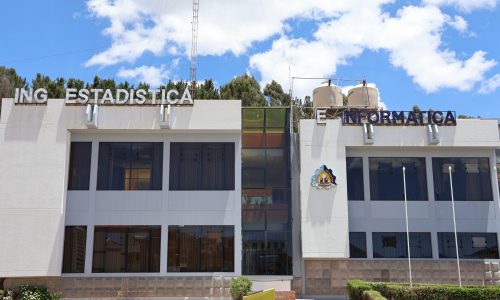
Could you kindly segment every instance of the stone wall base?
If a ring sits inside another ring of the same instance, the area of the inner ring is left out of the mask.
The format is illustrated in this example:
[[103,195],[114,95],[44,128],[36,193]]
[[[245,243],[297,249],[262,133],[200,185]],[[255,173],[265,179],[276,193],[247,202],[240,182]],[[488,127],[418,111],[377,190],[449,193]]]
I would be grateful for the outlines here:
[[232,277],[42,277],[38,278],[6,278],[4,282],[4,290],[12,289],[24,284],[45,285],[49,290],[61,292],[64,298],[108,298],[125,297],[129,298],[142,297],[231,297],[229,290],[229,283]]
[[[41,277],[37,278],[6,278],[4,282],[4,290],[15,289],[19,286],[26,284],[46,286],[49,290],[61,292],[64,298],[120,298],[125,297],[129,298],[150,297],[178,297],[183,299],[184,297],[197,298],[224,298],[231,299],[229,288],[229,284],[232,277]],[[276,300],[295,300],[295,291],[276,291]]]
[[[305,289],[301,295],[341,295],[346,293],[346,281],[356,279],[379,282],[409,282],[408,260],[354,260],[350,259],[328,260],[318,260],[305,260]],[[458,284],[457,266],[455,260],[412,260],[412,279],[414,283],[454,284]],[[465,285],[485,285],[484,261],[472,261],[460,260],[462,283]]]

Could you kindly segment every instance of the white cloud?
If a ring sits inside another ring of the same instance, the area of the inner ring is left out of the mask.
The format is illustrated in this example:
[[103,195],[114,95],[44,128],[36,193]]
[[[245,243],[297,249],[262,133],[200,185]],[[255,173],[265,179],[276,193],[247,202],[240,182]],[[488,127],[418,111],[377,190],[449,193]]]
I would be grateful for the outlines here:
[[[307,75],[316,77],[334,75],[337,65],[346,63],[348,58],[358,56],[366,49],[377,51],[381,50],[389,52],[391,64],[405,70],[415,83],[430,93],[442,88],[452,88],[467,92],[484,79],[484,74],[497,63],[493,60],[487,60],[485,51],[477,51],[465,60],[458,59],[454,51],[442,47],[441,37],[444,26],[448,24],[451,18],[436,7],[430,6],[421,7],[409,6],[400,9],[393,18],[382,11],[379,5],[362,8],[345,13],[339,17],[320,25],[314,35],[315,39],[308,42],[301,40],[289,40],[283,37],[274,42],[270,50],[250,57],[250,65],[262,74],[262,81],[266,82],[274,78],[287,87],[288,65],[291,65],[293,76]],[[299,97],[309,94],[316,84],[312,82],[297,91]],[[466,28],[459,18],[454,20],[459,28]]]
[[[484,80],[485,75],[497,62],[487,58],[484,51],[479,50],[464,58],[445,46],[442,33],[447,26],[462,32],[467,32],[468,23],[462,16],[448,16],[438,7],[444,5],[454,5],[463,10],[494,7],[497,1],[487,0],[470,1],[434,0],[423,0],[424,6],[403,6],[394,16],[385,10],[385,5],[395,0],[328,0],[288,1],[285,6],[283,0],[219,0],[200,3],[198,54],[218,56],[228,53],[236,55],[246,54],[254,43],[271,39],[271,48],[253,54],[249,58],[249,71],[260,73],[262,85],[273,79],[282,84],[286,91],[289,86],[289,66],[293,76],[327,77],[335,75],[338,65],[346,64],[366,51],[386,51],[389,55],[391,65],[404,70],[416,84],[429,93],[444,88],[452,88],[467,92]],[[86,62],[87,66],[106,66],[124,62],[132,63],[147,52],[157,55],[189,56],[191,40],[191,24],[192,10],[191,1],[159,0],[88,0],[87,7],[94,17],[109,20],[111,24],[102,32],[111,38],[111,46]],[[308,38],[292,38],[290,23],[309,19],[317,23],[317,30]],[[309,94],[321,82],[309,81],[294,81],[294,90],[301,97]]]
[[469,12],[476,9],[491,9],[496,7],[498,0],[423,0],[423,4],[429,4],[439,6],[452,6],[457,8],[463,11]]
[[[282,0],[219,0],[210,2],[200,1],[198,51],[199,55],[221,55],[229,52],[238,55],[245,53],[254,42],[261,41],[283,32],[286,26],[285,21],[296,18],[313,19],[324,17],[333,17],[362,5],[365,1],[359,0],[324,0],[290,1],[285,4]],[[160,55],[165,51],[188,54],[191,44],[191,30],[192,8],[191,1],[163,0],[159,1],[151,0],[88,0],[87,5],[88,9],[92,16],[109,20],[111,25],[102,32],[113,40],[110,48],[94,56],[86,62],[86,66],[98,65],[103,66],[111,65],[121,62],[133,62],[145,52],[151,52],[156,55]],[[378,4],[391,2],[394,0],[372,0]]]
[[459,16],[454,16],[454,17],[449,19],[448,24],[455,29],[460,32],[464,32],[466,31],[468,27],[468,23],[467,22],[463,17]]
[[493,92],[497,89],[500,88],[500,74],[495,74],[495,75],[482,83],[480,88],[478,92],[482,94],[487,94]]
[[140,82],[146,82],[154,88],[159,86],[165,82],[165,80],[169,78],[169,72],[163,64],[159,67],[151,66],[144,66],[146,65],[131,69],[126,69],[122,68],[118,71],[117,76],[128,79],[132,79],[136,80]]

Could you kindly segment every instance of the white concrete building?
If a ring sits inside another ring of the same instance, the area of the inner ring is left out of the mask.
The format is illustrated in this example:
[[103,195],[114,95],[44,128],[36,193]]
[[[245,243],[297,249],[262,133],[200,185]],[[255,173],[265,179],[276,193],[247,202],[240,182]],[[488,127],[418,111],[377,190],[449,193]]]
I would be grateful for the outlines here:
[[[34,100],[27,103],[3,98],[0,122],[0,287],[11,288],[23,283],[41,284],[60,291],[68,298],[111,297],[172,297],[189,296],[212,297],[229,296],[228,283],[233,276],[250,275],[256,289],[271,287],[284,291],[294,290],[298,295],[323,295],[344,294],[347,279],[408,281],[405,205],[405,194],[408,200],[408,223],[414,282],[436,282],[457,283],[456,255],[451,200],[450,171],[453,179],[457,229],[463,281],[468,284],[489,284],[495,279],[485,277],[484,262],[499,262],[500,203],[499,192],[500,142],[498,120],[456,120],[453,112],[420,114],[375,110],[357,107],[363,100],[362,96],[349,106],[316,110],[314,119],[300,120],[297,133],[291,133],[290,110],[286,108],[242,108],[240,100],[196,100],[193,105],[164,106],[149,100],[142,103],[112,103],[102,100],[98,106],[62,99]],[[338,104],[343,102],[339,90],[335,90]],[[403,177],[408,185],[404,194]]]
[[[408,270],[404,192],[402,167],[405,166],[408,204],[408,222],[414,282],[435,282],[458,283],[449,173],[450,166],[453,178],[459,251],[462,262],[462,279],[469,284],[484,284],[488,279],[484,277],[483,266],[484,261],[498,262],[498,234],[500,230],[500,212],[498,175],[500,139],[497,120],[458,119],[455,126],[427,126],[394,124],[376,125],[351,124],[349,117],[340,118],[300,120],[300,189],[302,258],[304,265],[302,276],[302,293],[309,295],[342,293],[346,279],[409,281]],[[332,171],[337,183],[328,189],[319,189],[311,184],[317,177],[316,170],[323,166]]]

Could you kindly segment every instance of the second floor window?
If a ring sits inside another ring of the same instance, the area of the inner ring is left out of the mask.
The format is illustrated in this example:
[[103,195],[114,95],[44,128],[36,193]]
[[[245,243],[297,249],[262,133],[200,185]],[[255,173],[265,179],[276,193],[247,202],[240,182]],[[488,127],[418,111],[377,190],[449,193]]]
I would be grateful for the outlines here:
[[101,142],[99,145],[99,160],[98,171],[97,190],[161,190],[162,186],[163,145],[161,142],[142,142],[138,143],[122,142]]
[[170,190],[234,190],[235,184],[235,148],[234,143],[171,143],[170,152],[170,169],[169,182]]

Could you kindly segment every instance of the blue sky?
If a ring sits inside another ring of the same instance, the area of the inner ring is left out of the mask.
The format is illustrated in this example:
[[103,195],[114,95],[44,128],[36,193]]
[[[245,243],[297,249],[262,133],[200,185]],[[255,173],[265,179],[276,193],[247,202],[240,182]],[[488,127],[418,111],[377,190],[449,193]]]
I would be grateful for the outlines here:
[[[447,109],[456,110],[458,114],[487,117],[500,117],[500,34],[500,0],[431,0],[409,1],[373,0],[311,0],[305,1],[265,0],[200,0],[198,80],[212,78],[219,84],[226,83],[234,77],[246,73],[254,75],[263,85],[274,78],[288,91],[289,67],[292,76],[327,77],[350,79],[367,79],[379,88],[382,102],[390,109],[410,110],[414,103],[422,108]],[[2,29],[2,43],[0,49],[0,65],[14,68],[30,82],[37,72],[52,76],[74,77],[89,81],[96,75],[121,81],[127,80],[134,83],[145,80],[154,85],[169,80],[187,79],[189,75],[189,57],[191,38],[191,1],[157,0],[141,1],[137,0],[37,1],[3,1],[0,23]],[[294,82],[294,95],[301,97],[308,95],[320,82]],[[340,85],[350,85],[356,82],[340,82]]]

